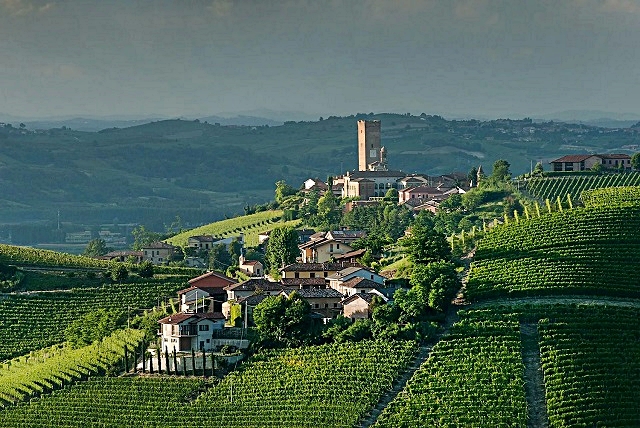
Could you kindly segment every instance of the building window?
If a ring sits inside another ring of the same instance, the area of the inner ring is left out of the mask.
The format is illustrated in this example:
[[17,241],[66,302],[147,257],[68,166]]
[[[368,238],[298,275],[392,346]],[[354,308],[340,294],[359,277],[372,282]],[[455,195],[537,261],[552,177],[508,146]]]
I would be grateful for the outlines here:
[[326,270],[324,273],[323,271],[323,276],[326,278],[328,276],[328,272]]
[[299,278],[300,276],[299,277],[299,272],[295,272],[294,275],[295,278]]
[[311,272],[310,274],[310,278],[315,278],[315,272]]
[[210,339],[206,339],[206,343],[210,343]]
[[337,249],[341,248],[338,246],[341,244],[337,243],[336,245],[336,249]]
[[329,307],[329,304],[327,303],[325,303],[324,307],[327,308]]
[[317,308],[315,309],[319,308],[319,304],[317,302],[315,305],[314,303],[314,308]]
[[337,303],[333,303],[333,307],[336,308],[337,308]]
[[199,325],[199,331],[209,331],[209,325],[207,324],[203,324]]

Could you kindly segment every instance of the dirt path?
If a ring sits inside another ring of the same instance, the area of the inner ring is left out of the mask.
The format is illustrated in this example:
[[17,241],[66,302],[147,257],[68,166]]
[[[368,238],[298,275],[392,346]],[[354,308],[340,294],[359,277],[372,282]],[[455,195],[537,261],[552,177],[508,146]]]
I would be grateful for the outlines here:
[[527,404],[527,428],[545,428],[549,427],[549,422],[545,394],[545,389],[541,363],[537,326],[537,323],[521,323],[520,327],[522,346],[522,357],[525,370],[524,369],[525,392]]
[[457,312],[461,307],[457,303],[455,298],[448,310],[441,330],[429,344],[421,347],[419,352],[413,362],[408,368],[393,384],[392,389],[383,394],[377,404],[373,409],[356,427],[361,428],[367,428],[374,425],[381,413],[387,406],[405,387],[408,381],[428,358],[432,349],[439,341],[444,336],[448,334],[451,327],[459,319]]

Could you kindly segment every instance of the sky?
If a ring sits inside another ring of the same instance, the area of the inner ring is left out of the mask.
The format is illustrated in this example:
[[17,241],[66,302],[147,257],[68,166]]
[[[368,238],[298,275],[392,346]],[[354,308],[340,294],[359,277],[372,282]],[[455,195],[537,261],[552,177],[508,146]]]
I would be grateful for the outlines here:
[[20,117],[85,116],[202,116],[225,113],[295,112],[319,116],[388,112],[485,117],[535,117],[568,109],[640,114],[640,0],[183,0],[0,0],[0,112]]

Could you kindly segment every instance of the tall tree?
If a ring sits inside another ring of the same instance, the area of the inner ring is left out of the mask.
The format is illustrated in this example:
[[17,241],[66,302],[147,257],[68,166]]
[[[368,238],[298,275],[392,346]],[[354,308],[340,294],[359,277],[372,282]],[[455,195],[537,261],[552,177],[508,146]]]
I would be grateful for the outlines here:
[[510,179],[511,173],[509,169],[510,167],[510,163],[503,159],[499,159],[494,162],[493,167],[491,178],[497,181],[506,181]]
[[267,244],[265,256],[270,268],[274,270],[291,263],[294,263],[299,253],[298,244],[298,233],[293,227],[287,226],[277,227],[271,231]]
[[97,238],[90,241],[82,254],[89,257],[95,257],[104,255],[108,253],[111,249],[107,247],[106,243],[103,239]]
[[400,242],[403,247],[405,252],[413,263],[428,263],[443,260],[449,260],[451,256],[450,248],[445,236],[434,228],[435,224],[432,214],[422,214],[422,211],[417,217],[407,236],[403,237]]
[[288,346],[297,346],[303,343],[309,338],[312,326],[311,311],[311,307],[309,303],[294,292],[287,298],[281,295],[268,297],[255,307],[253,313],[254,321],[262,339],[275,345],[280,344]]
[[636,170],[640,170],[640,152],[636,153],[634,153],[631,158],[631,164],[633,169]]

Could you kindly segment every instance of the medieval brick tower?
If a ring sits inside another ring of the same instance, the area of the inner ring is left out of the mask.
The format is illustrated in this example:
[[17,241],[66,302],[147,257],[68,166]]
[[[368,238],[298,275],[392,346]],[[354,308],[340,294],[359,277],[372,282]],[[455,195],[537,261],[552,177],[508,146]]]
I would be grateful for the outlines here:
[[382,160],[381,153],[381,140],[380,136],[381,124],[379,120],[372,121],[358,120],[358,171],[364,171],[371,170],[373,165],[379,164]]

